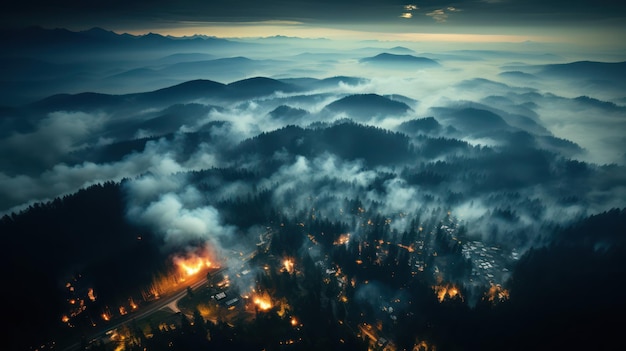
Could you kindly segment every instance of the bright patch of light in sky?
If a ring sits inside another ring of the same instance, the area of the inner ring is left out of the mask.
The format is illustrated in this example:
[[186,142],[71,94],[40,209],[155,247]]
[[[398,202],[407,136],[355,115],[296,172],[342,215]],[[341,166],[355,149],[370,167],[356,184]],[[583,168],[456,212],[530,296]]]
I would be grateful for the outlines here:
[[421,41],[481,43],[492,42],[521,42],[526,41],[549,42],[557,40],[549,36],[535,35],[495,34],[447,33],[436,33],[393,31],[363,31],[351,29],[328,28],[303,25],[297,22],[256,22],[254,23],[202,23],[186,24],[180,27],[166,28],[154,28],[147,30],[132,30],[125,32],[136,35],[144,34],[149,32],[180,37],[184,36],[201,35],[213,36],[223,38],[252,38],[267,37],[279,35],[306,38],[324,38],[340,40],[370,40],[393,41]]

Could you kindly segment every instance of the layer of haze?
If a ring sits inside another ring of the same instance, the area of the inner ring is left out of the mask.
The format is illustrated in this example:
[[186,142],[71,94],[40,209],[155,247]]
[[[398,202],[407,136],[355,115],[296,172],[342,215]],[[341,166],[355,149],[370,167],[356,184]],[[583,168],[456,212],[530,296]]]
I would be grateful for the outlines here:
[[[96,29],[74,32],[37,29],[27,31],[23,41],[8,42],[17,48],[5,56],[0,143],[0,212],[6,215],[98,183],[133,179],[126,185],[128,217],[160,232],[171,246],[202,238],[217,248],[237,230],[218,209],[218,202],[269,191],[272,204],[291,215],[314,208],[334,220],[342,210],[342,200],[360,198],[366,207],[394,217],[394,229],[404,231],[412,214],[446,208],[471,226],[471,236],[501,239],[496,233],[521,233],[528,238],[540,237],[540,223],[565,224],[579,217],[625,205],[626,98],[623,77],[625,56],[613,49],[593,50],[566,42],[526,41],[499,42],[500,37],[433,34],[421,41],[358,40],[277,36],[255,38],[177,37],[152,34],[132,36]],[[206,180],[201,190],[190,173],[214,169],[255,171],[254,179]],[[368,145],[361,135],[379,138],[392,144]],[[48,38],[50,46],[40,44],[32,33]],[[496,217],[512,208],[516,209],[508,220]],[[343,135],[328,137],[343,130]]]

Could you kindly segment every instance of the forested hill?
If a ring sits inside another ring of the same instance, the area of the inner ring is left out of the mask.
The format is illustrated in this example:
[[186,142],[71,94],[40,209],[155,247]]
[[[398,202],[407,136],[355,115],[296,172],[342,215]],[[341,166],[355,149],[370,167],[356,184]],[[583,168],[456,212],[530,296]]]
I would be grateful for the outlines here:
[[36,203],[18,214],[6,215],[0,221],[3,247],[8,248],[1,258],[3,267],[11,267],[5,274],[7,301],[21,301],[20,313],[13,315],[10,330],[25,337],[21,341],[29,340],[28,335],[52,338],[62,331],[60,319],[67,300],[65,283],[79,281],[80,286],[92,286],[103,296],[101,308],[106,304],[127,297],[129,292],[149,282],[165,261],[159,240],[150,233],[130,223],[125,216],[124,199],[121,183],[108,182],[90,187],[47,203]]
[[[327,153],[336,155],[345,160],[364,160],[369,166],[399,164],[410,159],[415,156],[409,138],[401,133],[393,132],[381,128],[353,123],[340,123],[323,128],[303,128],[295,126],[287,126],[271,132],[264,133],[243,142],[233,150],[233,157],[242,155],[270,157],[281,150],[293,155],[302,155],[308,157],[313,157]],[[379,146],[385,144],[385,149]]]
[[[416,313],[404,316],[398,331],[398,341],[414,332],[406,328],[425,328],[428,324],[430,338],[444,349],[519,350],[529,349],[544,350],[566,347],[604,349],[618,341],[619,325],[613,320],[626,312],[626,305],[619,293],[620,280],[626,276],[626,209],[614,209],[584,218],[567,227],[545,227],[545,235],[555,238],[548,245],[529,250],[518,262],[509,281],[510,300],[494,306],[484,301],[472,308],[451,301],[441,304],[426,299],[414,306]],[[2,266],[19,268],[6,271],[5,280],[9,301],[23,301],[21,312],[12,318],[11,331],[22,336],[61,332],[51,326],[56,325],[64,303],[63,282],[68,279],[75,283],[87,278],[96,286],[105,304],[128,296],[139,284],[148,282],[165,260],[160,241],[150,230],[135,225],[125,216],[123,190],[126,180],[120,183],[109,182],[89,187],[74,194],[46,203],[36,204],[19,213],[2,217],[0,228],[5,248],[10,248],[2,257]],[[257,217],[256,221],[284,221],[292,231],[278,232],[276,247],[298,247],[306,237],[296,224],[296,218],[283,217],[260,193],[260,198],[252,197],[223,202],[222,210],[235,209],[238,214],[246,208],[255,208],[266,216]],[[222,170],[211,170],[195,176],[199,179],[218,177],[225,179],[244,179],[255,175],[251,173]],[[350,224],[318,222],[326,229],[310,227],[314,234],[322,229],[331,241]],[[410,289],[423,289],[413,285]],[[413,284],[424,284],[417,280]]]

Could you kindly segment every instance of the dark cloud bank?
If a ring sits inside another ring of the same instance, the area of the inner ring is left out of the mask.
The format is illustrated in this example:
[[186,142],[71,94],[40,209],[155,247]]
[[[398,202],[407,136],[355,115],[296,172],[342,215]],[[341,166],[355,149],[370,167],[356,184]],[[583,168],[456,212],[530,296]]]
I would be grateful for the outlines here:
[[[13,73],[6,80],[0,115],[0,204],[3,247],[10,248],[4,257],[10,298],[23,300],[24,310],[13,324],[19,337],[8,340],[10,350],[31,345],[28,333],[42,342],[70,333],[61,322],[64,280],[81,274],[97,288],[105,304],[123,300],[162,269],[170,255],[209,245],[226,265],[258,271],[253,262],[242,263],[239,252],[255,250],[259,235],[273,229],[272,253],[320,263],[319,270],[341,267],[357,282],[346,317],[329,307],[334,318],[354,318],[361,310],[366,321],[384,320],[384,332],[405,348],[427,339],[441,349],[548,349],[562,345],[608,345],[618,340],[608,320],[625,309],[619,295],[608,297],[602,291],[614,289],[624,277],[626,170],[626,105],[622,80],[626,62],[558,61],[559,54],[530,56],[527,51],[452,51],[420,55],[421,47],[401,48],[382,43],[345,50],[301,40],[275,38],[273,42],[228,41],[212,38],[129,37],[96,30],[81,34],[36,30],[8,40],[15,50],[1,58]],[[430,287],[444,281],[462,287],[464,299],[440,305]],[[510,290],[511,299],[498,306],[482,304],[482,293],[496,284]],[[62,53],[57,46],[28,46],[39,41],[38,34],[74,50]],[[101,44],[79,48],[71,41],[84,38]],[[350,238],[345,245],[332,245],[344,233]],[[316,300],[332,298],[330,286]],[[356,256],[367,270],[354,265]],[[373,242],[386,248],[377,253]],[[249,286],[243,278],[235,284]]]

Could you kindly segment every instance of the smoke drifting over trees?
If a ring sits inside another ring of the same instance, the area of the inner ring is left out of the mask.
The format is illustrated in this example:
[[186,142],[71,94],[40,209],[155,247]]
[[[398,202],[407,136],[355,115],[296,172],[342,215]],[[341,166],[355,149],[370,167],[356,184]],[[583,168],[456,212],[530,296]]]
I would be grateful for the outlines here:
[[[66,53],[90,74],[78,83],[64,71],[57,86],[44,86],[40,75],[17,70],[6,80],[0,115],[0,233],[9,251],[2,261],[8,272],[9,298],[29,301],[14,325],[45,340],[70,333],[61,322],[66,282],[88,281],[102,298],[88,307],[95,312],[124,299],[166,272],[172,256],[208,247],[242,293],[255,284],[274,287],[288,301],[298,301],[302,319],[342,335],[347,346],[353,341],[333,328],[339,321],[367,321],[401,347],[409,349],[426,339],[441,349],[524,349],[539,339],[547,340],[539,349],[557,345],[568,332],[582,333],[580,345],[604,345],[615,328],[607,323],[591,327],[590,322],[625,309],[622,300],[603,299],[594,287],[615,285],[623,277],[626,183],[626,106],[619,90],[624,63],[566,62],[556,65],[542,56],[512,51],[460,50],[431,54],[414,44],[415,55],[390,55],[385,43],[372,43],[376,47],[340,49],[334,44],[291,39],[264,41],[159,38],[160,45],[128,46],[129,37],[112,35],[108,45],[120,49],[119,56],[100,65],[88,61],[102,54],[100,49]],[[31,72],[58,73],[60,53],[53,48],[16,45],[14,54],[30,58]],[[273,273],[259,262],[270,257],[293,257],[301,272]],[[569,83],[567,76],[592,85],[602,80],[603,89],[585,89]],[[116,91],[134,76],[133,91]],[[138,60],[123,59],[130,52],[137,55]],[[22,347],[22,337],[8,346]],[[249,51],[249,59],[232,55]],[[16,89],[28,83],[38,89]],[[304,329],[310,338],[319,330]],[[82,328],[87,318],[74,321]]]

